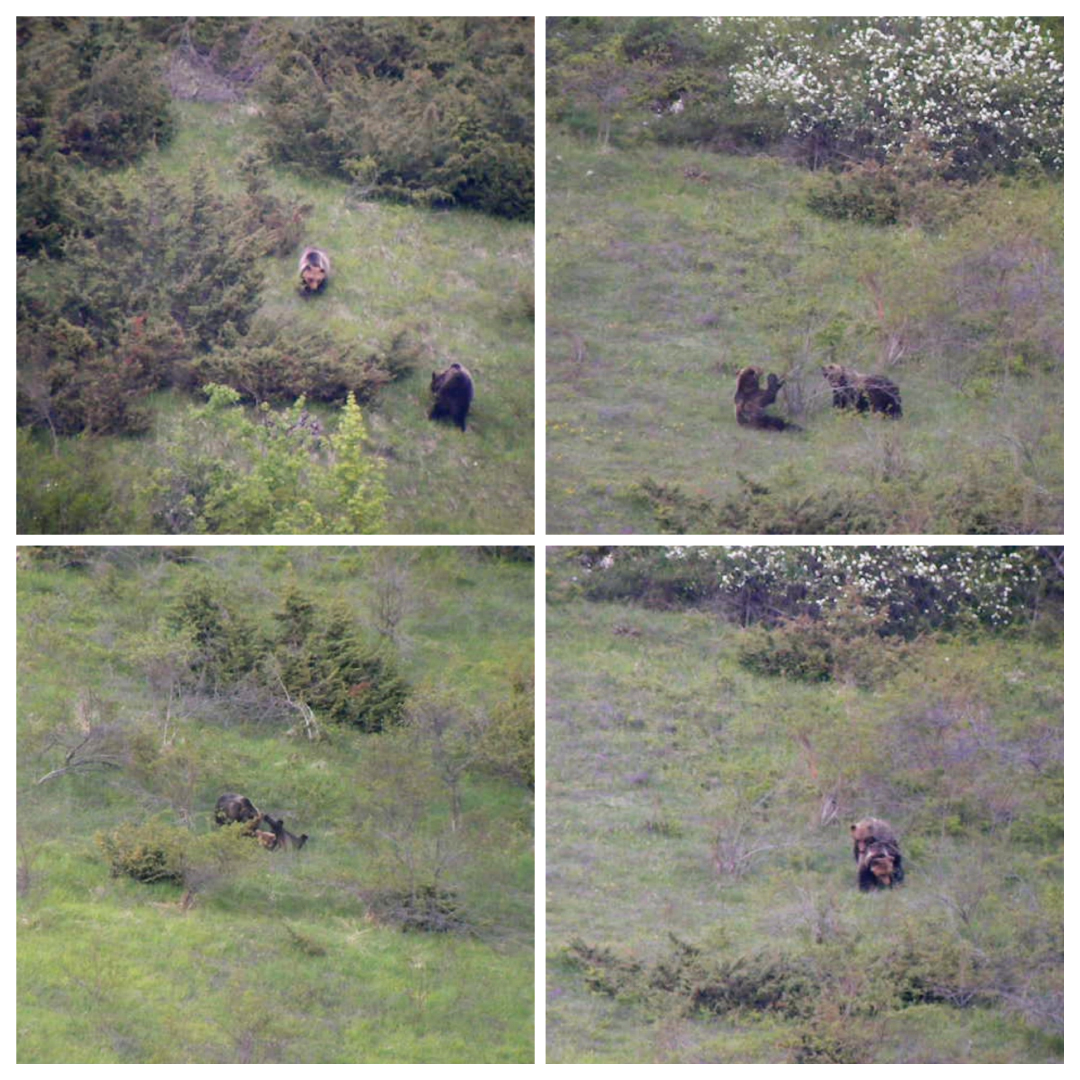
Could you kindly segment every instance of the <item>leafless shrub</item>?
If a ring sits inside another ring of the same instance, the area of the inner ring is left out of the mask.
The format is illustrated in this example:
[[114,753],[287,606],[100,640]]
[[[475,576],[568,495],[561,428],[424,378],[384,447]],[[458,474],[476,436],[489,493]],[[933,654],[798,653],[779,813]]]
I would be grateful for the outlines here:
[[398,647],[402,645],[402,624],[415,610],[415,602],[411,587],[411,559],[405,549],[379,549],[374,556],[371,572],[371,585],[368,600],[369,617],[372,626],[379,635]]
[[712,859],[715,872],[721,878],[740,879],[748,872],[756,859],[763,855],[786,845],[774,843],[759,834],[749,821],[729,818],[718,821],[714,827],[712,845]]

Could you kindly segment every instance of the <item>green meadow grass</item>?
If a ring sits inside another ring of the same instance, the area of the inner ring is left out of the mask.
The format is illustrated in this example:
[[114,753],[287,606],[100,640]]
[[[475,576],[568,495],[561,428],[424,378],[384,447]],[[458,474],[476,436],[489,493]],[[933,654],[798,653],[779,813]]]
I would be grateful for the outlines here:
[[[366,898],[401,886],[400,870],[377,843],[364,814],[369,799],[388,795],[381,737],[332,732],[327,742],[287,738],[279,726],[231,721],[205,702],[167,705],[132,660],[163,610],[199,567],[135,560],[97,563],[87,571],[25,569],[19,573],[18,1060],[25,1063],[140,1063],[527,1062],[533,1059],[533,828],[531,798],[522,789],[494,778],[470,774],[463,783],[461,828],[452,838],[443,788],[427,792],[418,836],[450,838],[457,852],[443,879],[458,899],[469,929],[439,934],[406,933],[380,918]],[[398,550],[396,566],[407,575],[408,610],[399,630],[402,665],[410,682],[440,685],[476,708],[488,708],[507,695],[507,672],[532,660],[532,567],[477,560],[462,549]],[[243,790],[285,816],[288,829],[311,835],[302,852],[263,853],[207,882],[185,910],[180,886],[111,877],[95,835],[158,816],[171,823],[170,798],[192,799],[195,835],[211,832],[214,801],[224,790]],[[386,554],[369,549],[203,549],[197,563],[249,603],[247,614],[263,626],[271,619],[287,581],[295,577],[318,604],[344,599],[362,622]],[[79,714],[100,722],[134,722],[170,743],[173,765],[147,789],[119,770],[78,773],[36,783],[57,760],[41,750],[50,732]]]
[[[676,486],[686,495],[719,504],[738,494],[745,480],[813,499],[828,486],[852,502],[873,505],[889,532],[1057,531],[1062,527],[1062,416],[1059,373],[1017,369],[1004,342],[990,374],[961,370],[917,350],[887,372],[901,384],[905,417],[897,424],[838,414],[820,372],[830,341],[839,342],[837,360],[863,371],[878,371],[876,310],[866,275],[883,281],[892,321],[914,328],[940,317],[937,266],[957,258],[957,244],[977,244],[979,230],[943,236],[825,220],[809,212],[803,200],[808,174],[772,159],[700,154],[688,149],[637,148],[607,152],[552,129],[548,139],[547,218],[547,499],[549,531],[560,533],[656,532],[657,523],[638,486],[645,480]],[[732,398],[736,371],[752,363],[788,377],[773,413],[798,417],[803,433],[747,430],[735,425]],[[1060,195],[1052,191],[1027,196],[1029,217],[1051,221],[1060,213]],[[988,220],[1011,220],[1014,211],[1003,202],[986,205]],[[705,184],[683,176],[688,165],[708,173]],[[787,528],[782,520],[766,531],[820,531]],[[981,528],[983,517],[1002,527]],[[973,325],[987,313],[971,312]]]
[[[264,259],[263,302],[256,319],[297,323],[376,350],[387,345],[399,331],[406,330],[423,354],[415,369],[362,409],[373,449],[386,463],[388,533],[532,533],[534,528],[534,325],[532,321],[534,238],[532,223],[510,222],[471,212],[434,211],[365,200],[346,183],[273,168],[272,191],[283,199],[311,205],[303,242],[323,247],[332,259],[332,281],[324,294],[306,300],[296,292],[298,252]],[[258,148],[260,116],[247,105],[176,103],[180,126],[175,140],[154,158],[166,177],[181,178],[201,156],[206,158],[227,193],[242,190],[237,164],[244,151]],[[431,373],[453,361],[462,362],[472,374],[477,391],[466,432],[427,420]],[[145,439],[111,439],[108,472],[117,491],[136,487],[147,453]],[[158,395],[159,436],[166,430],[170,395]],[[99,531],[130,531],[124,522]],[[337,409],[325,411],[336,422]]]
[[[894,808],[873,802],[874,750],[888,754],[882,719],[901,716],[898,693],[752,676],[736,662],[741,631],[701,612],[650,611],[633,605],[571,601],[549,605],[547,656],[547,1061],[554,1063],[757,1063],[789,1061],[805,1032],[831,1031],[828,1009],[802,1021],[765,1008],[715,1014],[692,1008],[686,995],[627,990],[612,996],[589,988],[589,972],[572,957],[575,941],[612,950],[620,960],[648,966],[672,962],[674,938],[700,950],[705,963],[768,955],[807,965],[833,986],[838,1010],[851,1008],[865,984],[867,1013],[851,1016],[845,1030],[862,1030],[857,1062],[983,1062],[1060,1060],[1060,1040],[1028,1023],[1006,1002],[959,1007],[939,1001],[908,1005],[882,994],[875,974],[887,957],[903,956],[912,937],[941,961],[972,942],[995,957],[1011,956],[1018,984],[1027,984],[1031,925],[1061,925],[1060,863],[1009,849],[1003,839],[922,813],[922,825],[901,821],[907,879],[903,888],[871,895],[857,891],[846,818],[822,823],[820,786],[835,782],[858,807],[841,813],[892,815]],[[1060,652],[1028,642],[942,642],[923,656],[925,679],[944,678],[978,701],[998,701],[989,724],[996,731],[1035,731],[1060,681]],[[747,845],[769,844],[740,876],[719,871],[714,861],[715,842],[736,840],[745,828]],[[1031,789],[1035,808],[1054,804],[1055,790],[1012,774],[996,790]],[[943,795],[944,779],[923,798]]]

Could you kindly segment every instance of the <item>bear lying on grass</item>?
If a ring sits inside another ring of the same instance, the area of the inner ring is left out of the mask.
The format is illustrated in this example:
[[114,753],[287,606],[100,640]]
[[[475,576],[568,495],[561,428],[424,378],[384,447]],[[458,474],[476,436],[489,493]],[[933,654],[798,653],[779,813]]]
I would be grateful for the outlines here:
[[766,414],[764,410],[776,400],[778,390],[783,386],[783,381],[774,373],[768,375],[766,387],[762,389],[760,382],[762,371],[759,367],[749,366],[740,370],[736,377],[736,391],[734,397],[736,421],[739,425],[770,430],[798,429],[796,425],[777,417]]
[[833,405],[837,408],[855,408],[860,412],[873,411],[898,419],[902,414],[900,391],[896,384],[883,376],[863,374],[838,364],[823,365],[822,372],[833,391]]
[[465,432],[467,416],[474,396],[474,384],[469,372],[461,363],[453,362],[442,372],[432,372],[431,391],[435,399],[429,411],[429,419],[435,420],[448,418]]
[[858,884],[861,891],[869,891],[873,889],[890,888],[902,882],[904,877],[901,854],[896,836],[890,825],[880,819],[870,818],[852,824],[853,852],[858,871]]

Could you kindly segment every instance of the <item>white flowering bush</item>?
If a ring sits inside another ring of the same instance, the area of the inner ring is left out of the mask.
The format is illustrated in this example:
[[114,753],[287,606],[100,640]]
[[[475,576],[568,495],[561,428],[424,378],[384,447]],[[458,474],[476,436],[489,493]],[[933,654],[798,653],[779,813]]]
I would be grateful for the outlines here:
[[[921,134],[939,156],[950,154],[957,172],[970,176],[1034,160],[1050,170],[1063,169],[1064,65],[1055,57],[1051,33],[1028,18],[928,17],[924,18],[841,20],[835,34],[825,34],[816,19],[755,19],[745,60],[730,69],[735,100],[742,104],[765,104],[783,111],[791,135],[811,141],[818,155],[854,150],[884,160],[898,153],[913,135]],[[730,33],[729,20],[705,19],[706,31]]]
[[675,546],[662,549],[616,549],[607,565],[595,564],[589,572],[585,593],[592,599],[636,599],[660,605],[708,605],[743,625],[772,624],[794,618],[833,621],[839,612],[850,620],[856,614],[866,632],[911,638],[923,630],[969,626],[1004,628],[1030,615],[1044,579],[1044,557],[1034,548],[962,547],[689,547]]

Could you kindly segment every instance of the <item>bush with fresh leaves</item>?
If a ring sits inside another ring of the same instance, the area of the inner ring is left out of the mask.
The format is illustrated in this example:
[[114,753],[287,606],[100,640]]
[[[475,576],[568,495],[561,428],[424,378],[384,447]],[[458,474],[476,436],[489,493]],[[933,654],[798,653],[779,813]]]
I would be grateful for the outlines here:
[[351,392],[346,396],[335,428],[310,414],[302,397],[290,409],[275,411],[265,402],[252,414],[239,404],[241,394],[229,387],[207,386],[208,402],[188,408],[163,430],[155,451],[161,455],[136,493],[153,526],[146,531],[166,533],[338,533],[363,534],[382,531],[387,496],[383,462],[368,448],[367,431],[359,405]]
[[970,202],[970,191],[957,181],[947,179],[952,167],[952,151],[934,155],[925,134],[915,133],[904,144],[898,153],[882,164],[872,160],[850,163],[839,173],[817,173],[807,194],[807,205],[822,216],[877,225],[909,224],[927,228],[937,228],[959,216]]
[[170,882],[176,884],[182,883],[184,875],[184,855],[189,833],[179,827],[167,825],[158,818],[140,825],[125,823],[109,833],[99,832],[95,837],[96,842],[109,864],[113,876],[127,875],[142,883]]

